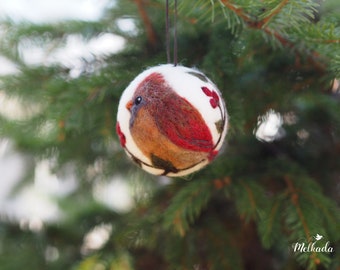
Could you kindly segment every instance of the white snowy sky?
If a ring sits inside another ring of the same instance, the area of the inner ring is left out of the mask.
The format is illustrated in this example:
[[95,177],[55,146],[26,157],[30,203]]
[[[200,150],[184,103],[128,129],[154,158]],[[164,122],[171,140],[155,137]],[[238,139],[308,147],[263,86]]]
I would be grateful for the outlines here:
[[[61,179],[50,171],[51,160],[43,160],[36,165],[34,183],[26,187],[20,192],[12,197],[11,191],[22,175],[27,163],[26,157],[14,150],[13,144],[10,139],[0,138],[0,217],[4,216],[12,220],[17,220],[23,227],[35,230],[41,230],[44,221],[53,221],[59,218],[62,214],[53,198],[66,195],[76,189],[78,184],[71,171],[67,179]],[[94,21],[99,19],[107,7],[114,4],[114,0],[0,0],[0,24],[2,19],[10,19],[16,22],[27,21],[35,23],[51,23],[66,20],[77,20]],[[80,35],[71,35],[66,39],[65,46],[48,55],[44,48],[33,46],[24,46],[20,48],[23,59],[29,65],[38,65],[56,63],[71,67],[70,77],[76,77],[80,75],[81,58],[85,58],[116,53],[124,47],[126,41],[121,37],[108,33],[103,33],[98,37],[85,42]],[[111,182],[99,182],[94,191],[94,197],[103,203],[118,211],[128,211],[132,206],[132,199],[129,188],[121,178],[115,176]],[[17,100],[7,98],[0,88],[0,114],[6,117],[21,119],[24,112]],[[0,75],[6,75],[18,72],[14,64],[0,54]],[[123,19],[121,23],[122,30],[133,31],[134,27],[133,21]],[[106,192],[110,190],[110,195]]]
[[[101,35],[90,40],[84,40],[81,35],[69,35],[66,39],[64,47],[58,48],[51,52],[50,50],[55,44],[46,43],[43,48],[40,44],[34,46],[34,42],[25,40],[19,44],[19,52],[26,64],[31,65],[43,65],[60,64],[70,68],[70,77],[74,78],[79,76],[82,71],[83,59],[90,61],[95,57],[100,57],[104,55],[113,54],[124,48],[125,44],[125,40],[121,37],[110,33],[102,33]],[[0,20],[9,18],[15,22],[19,22],[26,21],[34,23],[51,23],[69,20],[75,20],[94,21],[100,19],[106,8],[114,6],[115,0],[14,0],[0,0]],[[0,75],[7,75],[17,72],[16,66],[7,59],[0,55]],[[117,20],[117,23],[121,30],[133,33],[135,29],[134,21],[126,18]]]
[[72,19],[77,20],[95,20],[99,19],[108,4],[115,2],[108,0],[36,0],[0,0],[0,19],[8,17],[15,21],[29,21],[35,23],[42,23],[53,22]]

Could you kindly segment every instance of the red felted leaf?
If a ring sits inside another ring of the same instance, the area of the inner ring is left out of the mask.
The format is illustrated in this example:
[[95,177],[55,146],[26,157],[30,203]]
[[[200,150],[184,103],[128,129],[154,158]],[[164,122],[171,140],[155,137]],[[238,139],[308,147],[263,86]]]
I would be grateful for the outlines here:
[[215,91],[212,91],[212,98],[217,102],[219,102],[219,97]]
[[125,136],[122,132],[120,127],[119,122],[117,122],[116,127],[116,131],[119,137],[121,146],[124,148],[125,148],[126,140]]
[[206,94],[204,95],[211,96],[212,96],[212,93],[210,89],[206,87],[201,87],[202,91]]
[[216,108],[218,105],[218,100],[217,103],[215,99],[211,99],[209,100],[212,107],[212,108]]

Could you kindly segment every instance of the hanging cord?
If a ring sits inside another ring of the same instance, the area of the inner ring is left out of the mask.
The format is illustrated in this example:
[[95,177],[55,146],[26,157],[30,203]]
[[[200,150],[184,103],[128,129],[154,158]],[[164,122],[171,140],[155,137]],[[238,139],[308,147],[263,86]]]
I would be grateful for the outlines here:
[[177,0],[174,0],[175,7],[173,8],[175,9],[174,12],[174,49],[173,54],[174,66],[177,66],[178,56],[177,34]]
[[[177,66],[178,56],[177,34],[177,0],[174,0],[174,31],[173,50],[173,60],[174,66]],[[169,9],[169,0],[166,0],[166,48],[167,62],[169,63],[171,62],[170,51],[170,28]]]
[[170,55],[170,41],[169,24],[169,0],[166,0],[166,51],[167,59],[167,63],[169,63],[171,62]]

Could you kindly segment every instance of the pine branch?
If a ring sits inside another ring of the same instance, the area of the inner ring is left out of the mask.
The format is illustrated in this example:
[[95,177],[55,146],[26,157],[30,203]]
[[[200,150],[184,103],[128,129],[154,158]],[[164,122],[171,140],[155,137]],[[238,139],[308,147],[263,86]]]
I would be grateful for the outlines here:
[[[291,49],[296,47],[295,43],[291,41],[276,30],[273,29],[268,26],[269,22],[282,11],[283,8],[288,4],[289,0],[284,0],[277,5],[268,15],[263,18],[259,20],[258,17],[248,13],[244,11],[244,9],[232,3],[228,0],[220,0],[221,4],[222,4],[229,9],[235,13],[238,17],[242,19],[249,28],[263,31],[267,35],[273,37],[283,46]],[[306,52],[309,56],[308,59],[310,63],[314,65],[317,69],[324,73],[326,67],[322,60],[317,52],[313,51],[308,51]]]
[[243,9],[233,4],[228,0],[220,0],[221,3],[236,14],[237,15],[247,24],[253,25],[252,24],[253,19],[252,18],[249,14],[245,13]]
[[300,206],[299,201],[299,195],[297,190],[294,186],[290,177],[286,176],[285,175],[284,179],[287,185],[290,196],[291,201],[295,207],[298,215],[299,217],[304,230],[305,235],[307,240],[310,241],[311,239],[310,229],[309,228],[306,221],[303,213]]
[[154,29],[150,19],[145,9],[144,3],[143,0],[134,0],[135,4],[137,5],[139,14],[142,20],[146,30],[149,44],[154,48],[156,47],[157,43],[157,36]]
[[170,228],[174,226],[175,230],[183,237],[189,228],[189,225],[192,224],[203,208],[207,203],[209,199],[212,194],[212,189],[214,186],[213,182],[208,181],[201,181],[197,179],[181,189],[177,193],[172,200],[171,204],[165,212],[165,227]]
[[260,26],[261,28],[267,24],[273,17],[280,13],[283,7],[287,4],[289,0],[284,0],[278,4],[267,16],[260,21]]
[[[310,227],[312,223],[316,221],[315,219],[317,214],[313,208],[314,212],[307,222],[307,217],[309,214],[306,207],[302,207],[302,202],[306,203],[306,199],[302,195],[302,190],[293,184],[291,177],[286,175],[284,176],[284,180],[287,186],[287,190],[290,197],[290,200],[297,214],[298,221],[293,218],[291,221],[289,230],[290,229],[294,231],[292,233],[295,237],[298,236],[299,227],[301,224],[305,236],[304,241],[311,244],[313,240]],[[327,265],[331,262],[327,254],[318,253],[311,249],[310,255],[298,252],[294,254],[299,262],[304,265],[309,269],[315,269],[317,265],[323,264]],[[313,187],[309,189],[309,192],[318,192],[314,190],[313,183],[302,181],[302,185],[310,185]],[[324,234],[325,233],[321,226],[321,228],[318,228],[318,233]],[[295,241],[299,241],[301,239],[295,239]],[[308,204],[308,209],[310,206]],[[289,219],[291,217],[286,217]]]
[[258,209],[262,209],[266,204],[267,199],[265,195],[265,191],[260,184],[252,181],[251,180],[247,181],[242,179],[237,179],[239,180],[233,182],[233,185],[230,186],[232,194],[235,199],[237,209],[240,216],[245,222],[249,222],[251,220],[257,220],[259,216]]
[[241,185],[244,187],[247,193],[250,204],[251,211],[249,212],[255,212],[257,208],[257,204],[254,198],[254,196],[253,192],[250,187],[246,184],[245,183],[243,180],[240,180]]
[[282,200],[278,198],[273,202],[269,201],[268,203],[268,207],[267,207],[263,209],[264,211],[260,215],[259,221],[258,222],[258,226],[259,234],[261,238],[263,245],[266,248],[270,248],[273,244],[277,242],[281,233],[281,228],[280,223],[281,221],[280,216],[280,212],[282,209]]

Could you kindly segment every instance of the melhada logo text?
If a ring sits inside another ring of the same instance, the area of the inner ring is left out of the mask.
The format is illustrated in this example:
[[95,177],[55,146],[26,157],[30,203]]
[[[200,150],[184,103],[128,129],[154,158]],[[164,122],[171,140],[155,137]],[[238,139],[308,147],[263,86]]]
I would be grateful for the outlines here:
[[307,253],[318,252],[327,253],[331,253],[335,250],[334,249],[331,245],[330,247],[330,241],[325,242],[319,240],[323,239],[323,236],[319,234],[316,234],[314,237],[313,235],[314,241],[302,242],[297,242],[292,245],[293,252]]

